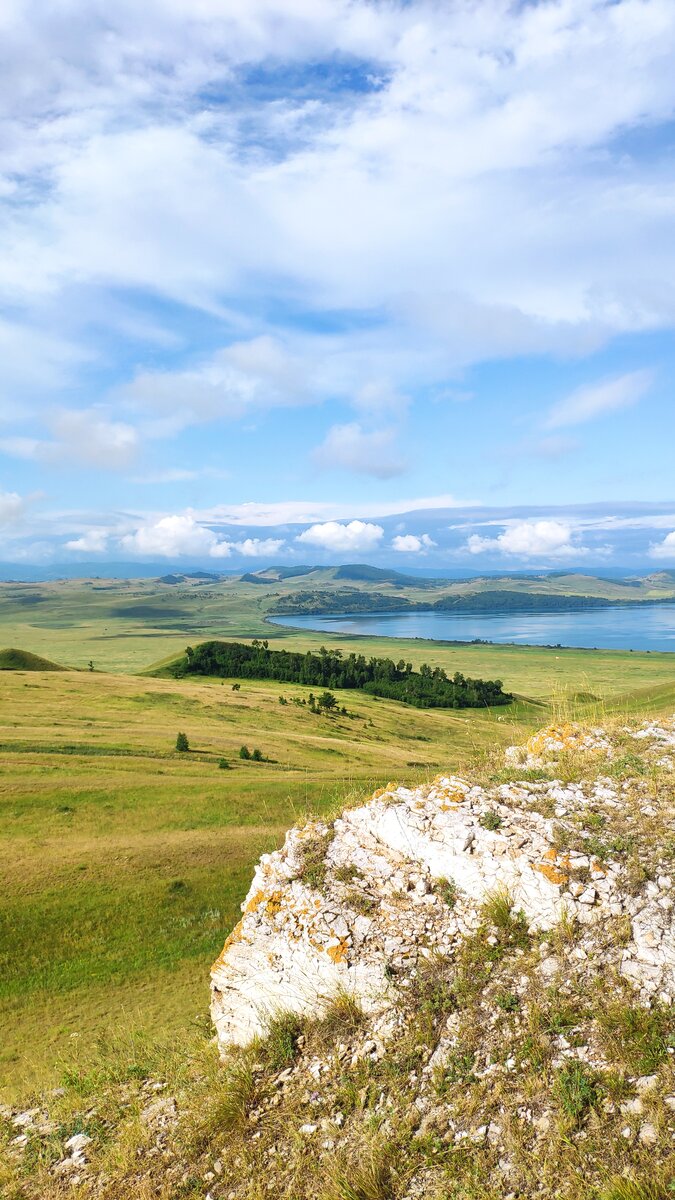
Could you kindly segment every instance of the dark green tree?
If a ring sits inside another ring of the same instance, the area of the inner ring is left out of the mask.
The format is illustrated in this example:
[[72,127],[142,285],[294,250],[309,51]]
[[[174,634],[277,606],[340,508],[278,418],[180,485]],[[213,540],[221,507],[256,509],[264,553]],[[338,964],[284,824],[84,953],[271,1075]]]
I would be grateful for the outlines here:
[[247,747],[248,746],[242,745],[239,752],[239,757],[244,760],[250,760],[251,756],[250,752]]
[[187,735],[183,732],[179,732],[176,739],[175,747],[177,751],[184,752],[189,752],[189,741]]

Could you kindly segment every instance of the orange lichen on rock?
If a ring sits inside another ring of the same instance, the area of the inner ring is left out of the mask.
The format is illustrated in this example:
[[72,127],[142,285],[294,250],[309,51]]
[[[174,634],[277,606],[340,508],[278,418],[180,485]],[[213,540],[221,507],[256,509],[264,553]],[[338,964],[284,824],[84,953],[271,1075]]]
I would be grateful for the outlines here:
[[280,912],[282,907],[282,896],[280,891],[274,891],[267,899],[265,905],[265,910],[267,915],[272,918]]
[[541,874],[551,883],[558,886],[566,884],[569,880],[568,874],[550,862],[532,863],[532,868]]
[[333,962],[337,964],[345,961],[348,954],[348,944],[346,938],[341,938],[337,945],[330,946],[326,947],[326,952]]
[[257,890],[245,906],[244,912],[251,913],[257,909],[264,898],[264,892],[261,890]]
[[240,941],[242,937],[242,932],[243,920],[240,920],[230,933],[226,939],[222,950],[218,957],[214,962],[211,968],[211,974],[217,971],[220,967],[224,965],[227,953],[230,947]]

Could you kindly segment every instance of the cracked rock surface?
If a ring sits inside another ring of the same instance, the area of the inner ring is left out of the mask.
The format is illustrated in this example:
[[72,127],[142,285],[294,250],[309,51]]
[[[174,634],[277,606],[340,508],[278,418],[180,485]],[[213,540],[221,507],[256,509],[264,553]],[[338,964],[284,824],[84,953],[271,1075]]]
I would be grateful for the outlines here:
[[262,856],[242,908],[242,917],[212,968],[212,1014],[221,1046],[244,1043],[263,1031],[271,1015],[283,1008],[305,1015],[318,1015],[329,999],[341,990],[351,993],[368,1012],[384,1011],[390,1002],[390,974],[414,966],[420,954],[449,953],[477,927],[484,902],[498,895],[523,915],[531,932],[550,931],[562,918],[590,928],[622,920],[627,934],[615,951],[617,968],[645,999],[656,996],[667,1004],[675,994],[675,934],[673,922],[673,879],[664,871],[645,872],[645,879],[630,879],[621,853],[622,840],[609,838],[599,854],[595,830],[651,821],[663,836],[674,829],[672,810],[647,791],[644,779],[597,774],[637,744],[644,757],[663,764],[663,748],[675,743],[675,718],[612,734],[603,728],[585,729],[566,724],[547,728],[504,755],[510,771],[548,766],[553,770],[566,753],[588,758],[593,778],[570,783],[555,778],[483,784],[445,774],[415,789],[390,784],[330,824],[315,822],[290,830],[280,851]]

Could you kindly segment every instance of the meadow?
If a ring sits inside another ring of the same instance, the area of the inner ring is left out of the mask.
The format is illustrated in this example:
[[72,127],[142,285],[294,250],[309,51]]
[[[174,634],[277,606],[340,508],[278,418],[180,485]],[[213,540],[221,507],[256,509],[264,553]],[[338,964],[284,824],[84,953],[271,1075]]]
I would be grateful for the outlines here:
[[[0,674],[0,807],[3,835],[0,851],[0,882],[3,898],[0,932],[0,1084],[8,1094],[25,1091],[27,1084],[57,1081],[63,1065],[78,1047],[119,1029],[179,1030],[191,1021],[203,1022],[208,1004],[208,966],[235,920],[258,854],[279,844],[287,827],[305,812],[329,812],[390,779],[415,782],[443,770],[461,770],[485,750],[520,739],[562,707],[592,716],[604,711],[657,712],[675,708],[675,665],[669,655],[428,644],[357,638],[359,651],[427,662],[480,677],[500,677],[517,702],[495,711],[418,710],[351,691],[336,694],[349,716],[324,716],[292,703],[310,691],[297,685],[245,681],[234,691],[229,680],[164,677],[161,664],[206,636],[269,636],[278,645],[317,649],[320,636],[264,626],[265,597],[255,593],[251,604],[231,582],[209,588],[188,584],[166,601],[156,584],[133,581],[93,592],[81,583],[39,585],[43,600],[25,605],[12,601],[5,586],[0,604],[0,643],[43,655],[69,669],[62,671],[21,669],[37,665],[19,655]],[[238,756],[242,745],[261,751],[266,762],[245,761]],[[175,750],[178,732],[188,736],[189,753]],[[351,638],[322,638],[327,644],[350,647]]]

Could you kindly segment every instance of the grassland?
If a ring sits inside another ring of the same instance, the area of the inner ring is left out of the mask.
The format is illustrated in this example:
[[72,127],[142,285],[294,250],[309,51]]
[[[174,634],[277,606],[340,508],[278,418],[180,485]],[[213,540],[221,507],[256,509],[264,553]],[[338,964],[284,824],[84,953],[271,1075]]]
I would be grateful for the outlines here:
[[[0,933],[0,1087],[23,1092],[28,1082],[54,1079],[76,1046],[117,1028],[177,1029],[206,1011],[209,963],[234,920],[256,858],[304,811],[327,811],[391,778],[413,782],[442,769],[460,769],[486,747],[520,739],[527,730],[544,723],[562,696],[588,714],[604,709],[656,712],[675,708],[675,666],[671,655],[553,650],[505,646],[463,646],[358,638],[359,651],[434,663],[478,677],[498,677],[519,697],[514,705],[495,712],[416,710],[351,692],[338,695],[350,717],[319,716],[291,703],[308,688],[247,682],[236,692],[222,680],[168,679],[152,672],[160,662],[207,636],[268,636],[277,645],[316,649],[321,641],[349,648],[353,639],[277,629],[264,624],[272,593],[282,586],[189,583],[171,588],[144,581],[40,584],[0,588],[0,644],[36,654],[71,670],[7,669],[0,675],[0,881],[3,897]],[[241,745],[261,748],[267,762],[244,762],[237,755]],[[178,731],[188,734],[189,754],[174,750]]]

